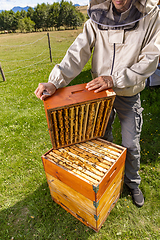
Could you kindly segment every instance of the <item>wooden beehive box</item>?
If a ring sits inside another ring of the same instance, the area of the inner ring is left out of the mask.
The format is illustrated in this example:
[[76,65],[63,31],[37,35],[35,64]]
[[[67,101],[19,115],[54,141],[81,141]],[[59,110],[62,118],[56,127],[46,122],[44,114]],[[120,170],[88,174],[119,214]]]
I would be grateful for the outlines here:
[[65,209],[82,222],[96,231],[99,230],[117,201],[121,192],[123,183],[124,169],[126,153],[126,149],[122,147],[101,139],[105,131],[110,113],[115,97],[113,90],[105,91],[98,93],[87,91],[84,84],[72,86],[57,90],[55,94],[44,101],[44,105],[51,139],[53,148],[42,156],[42,159],[51,195],[54,201],[61,205]]

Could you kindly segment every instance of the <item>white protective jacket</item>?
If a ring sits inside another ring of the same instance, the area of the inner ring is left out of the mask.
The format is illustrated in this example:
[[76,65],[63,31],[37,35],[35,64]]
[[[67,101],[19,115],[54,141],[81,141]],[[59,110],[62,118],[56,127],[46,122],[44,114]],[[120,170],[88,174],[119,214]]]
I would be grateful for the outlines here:
[[159,7],[157,6],[158,0],[137,0],[133,2],[129,9],[116,18],[115,14],[113,12],[113,6],[111,0],[91,0],[88,11],[90,18],[84,25],[83,33],[80,34],[69,48],[64,58],[60,64],[55,65],[49,77],[49,82],[51,82],[58,88],[68,85],[81,71],[90,58],[93,50],[92,64],[92,68],[91,70],[93,78],[100,76],[112,76],[114,85],[113,90],[120,96],[132,96],[142,91],[145,87],[145,81],[156,69],[159,61],[160,49],[160,20]]

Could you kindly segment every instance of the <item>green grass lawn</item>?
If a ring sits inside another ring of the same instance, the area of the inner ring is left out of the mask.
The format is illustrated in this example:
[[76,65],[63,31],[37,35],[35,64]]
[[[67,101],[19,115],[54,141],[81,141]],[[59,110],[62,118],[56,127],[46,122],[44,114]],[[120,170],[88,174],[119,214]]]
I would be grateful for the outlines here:
[[[141,208],[137,208],[133,203],[129,192],[125,187],[121,197],[104,224],[100,231],[96,233],[92,230],[84,225],[63,209],[58,205],[52,201],[47,184],[42,162],[40,156],[52,148],[43,106],[43,102],[35,97],[34,92],[39,82],[47,82],[49,74],[55,63],[59,63],[70,45],[81,30],[68,31],[50,32],[52,51],[53,63],[50,62],[47,38],[47,33],[18,34],[0,35],[0,61],[6,77],[6,82],[3,82],[0,74],[0,85],[1,89],[0,94],[0,124],[1,128],[0,135],[0,240],[19,240],[23,239],[32,240],[48,240],[52,239],[83,240],[113,240],[136,239],[156,240],[160,239],[160,148],[160,88],[145,89],[141,95],[144,121],[141,139],[141,167],[140,174],[142,179],[141,188],[145,197],[145,205]],[[91,81],[90,68],[90,61],[78,77],[71,84],[76,84]],[[121,144],[120,126],[117,117],[114,124],[114,143]]]

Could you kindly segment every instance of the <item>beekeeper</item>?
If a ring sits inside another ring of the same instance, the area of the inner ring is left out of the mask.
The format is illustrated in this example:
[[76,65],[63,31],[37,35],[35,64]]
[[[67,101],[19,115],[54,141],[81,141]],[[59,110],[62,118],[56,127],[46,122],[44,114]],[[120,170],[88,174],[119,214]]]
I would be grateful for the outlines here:
[[139,187],[141,180],[140,176],[138,172],[140,167],[140,135],[142,127],[142,110],[140,98],[140,93],[145,87],[145,80],[155,72],[159,61],[160,49],[160,20],[158,4],[158,0],[91,0],[88,7],[88,14],[90,19],[86,21],[83,31],[76,39],[70,47],[61,63],[56,65],[53,69],[50,74],[48,83],[40,83],[35,92],[36,96],[43,100],[48,96],[42,94],[45,89],[51,96],[56,90],[69,84],[81,71],[90,58],[93,52],[91,73],[94,78],[86,86],[89,91],[94,89],[95,93],[108,88],[112,88],[116,93],[116,97],[108,126],[104,138],[112,141],[112,125],[116,112],[121,123],[122,145],[127,148],[127,154],[125,168],[125,176],[124,181],[131,191],[134,203],[139,207],[143,206],[144,202],[144,197]]

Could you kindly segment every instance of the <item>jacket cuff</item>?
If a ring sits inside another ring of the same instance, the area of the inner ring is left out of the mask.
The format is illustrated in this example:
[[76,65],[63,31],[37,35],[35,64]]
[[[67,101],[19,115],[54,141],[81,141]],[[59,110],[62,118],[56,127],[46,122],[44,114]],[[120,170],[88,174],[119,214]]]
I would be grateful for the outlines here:
[[118,75],[117,71],[113,76],[112,74],[113,83],[115,88],[125,88],[125,84],[124,86],[125,81],[125,77],[123,76],[118,76]]
[[65,87],[67,85],[63,77],[61,72],[60,67],[59,65],[55,65],[55,66],[51,72],[49,76],[48,82],[50,82],[54,84],[57,89],[60,88]]

